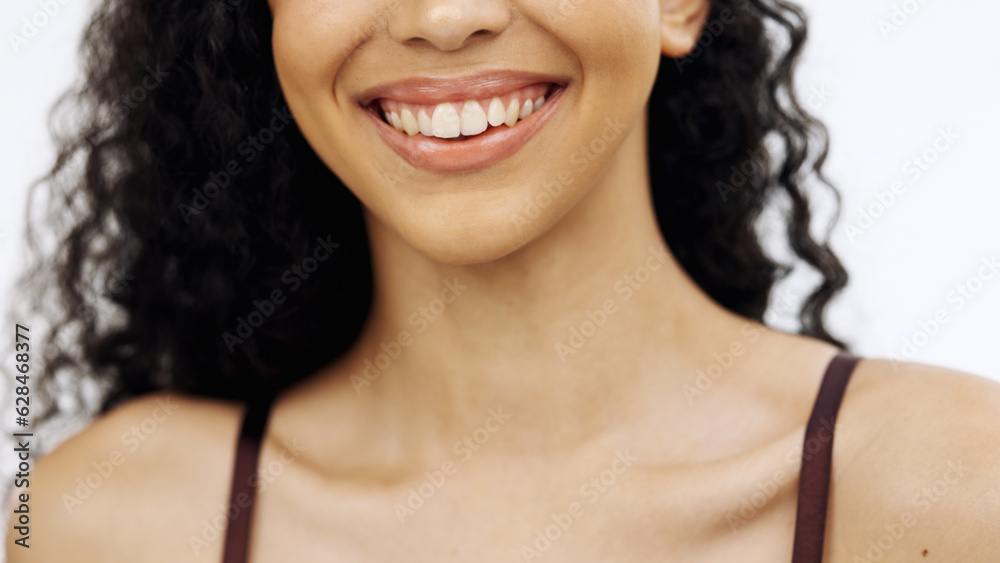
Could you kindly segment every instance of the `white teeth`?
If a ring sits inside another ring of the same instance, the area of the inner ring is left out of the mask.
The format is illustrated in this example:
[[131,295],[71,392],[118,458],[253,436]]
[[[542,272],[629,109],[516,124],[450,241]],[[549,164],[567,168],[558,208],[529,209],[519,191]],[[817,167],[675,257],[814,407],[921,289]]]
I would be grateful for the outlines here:
[[423,108],[421,108],[417,113],[418,126],[421,134],[428,137],[433,136],[433,130],[432,121]]
[[518,98],[512,98],[506,108],[501,97],[493,97],[488,102],[476,100],[442,103],[434,107],[432,115],[428,115],[429,107],[413,108],[403,107],[391,112],[383,110],[382,114],[392,127],[413,137],[419,133],[425,136],[446,139],[454,139],[461,136],[470,137],[478,135],[486,131],[491,127],[498,127],[505,124],[509,127],[514,127],[519,121],[528,117],[539,110],[546,102],[546,96],[541,96],[533,100],[526,100],[522,103]]
[[389,116],[390,120],[390,124],[399,131],[403,131],[403,128],[401,120],[399,116],[396,112],[392,112]]
[[406,133],[410,136],[414,136],[419,132],[419,128],[417,120],[409,109],[403,109],[401,116],[401,123]]
[[512,127],[516,124],[519,118],[520,112],[520,104],[518,99],[514,98],[509,104],[507,110],[507,118],[505,122],[506,126]]
[[436,107],[432,117],[432,133],[435,137],[448,139],[452,138],[456,138],[461,135],[461,129],[460,116],[452,103],[443,103]]
[[520,119],[524,119],[528,117],[533,113],[534,109],[533,107],[534,105],[532,100],[527,100],[521,108],[519,115]]
[[485,131],[488,127],[487,116],[479,102],[469,101],[464,104],[461,116],[461,131],[464,136],[472,136],[477,135]]
[[488,121],[490,126],[496,127],[504,123],[507,118],[507,112],[503,105],[502,100],[497,97],[493,97],[490,103],[488,113]]

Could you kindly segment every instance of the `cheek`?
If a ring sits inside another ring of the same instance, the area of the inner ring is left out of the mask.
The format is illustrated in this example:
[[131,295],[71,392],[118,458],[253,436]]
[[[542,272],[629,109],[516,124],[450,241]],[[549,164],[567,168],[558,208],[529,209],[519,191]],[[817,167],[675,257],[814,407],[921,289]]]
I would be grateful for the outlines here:
[[566,188],[571,197],[560,199],[562,205],[551,206],[554,213],[573,200],[575,195],[584,193],[605,168],[624,140],[620,126],[613,127],[609,135],[609,120],[618,125],[622,123],[632,124],[642,116],[654,83],[661,58],[659,8],[658,2],[646,0],[539,0],[531,5],[533,13],[528,16],[545,27],[543,33],[551,36],[565,50],[566,60],[573,60],[577,66],[578,79],[571,107],[573,127],[560,148],[550,153],[548,178],[558,180],[560,172],[569,172],[574,179]]
[[598,83],[608,88],[622,90],[651,87],[660,58],[660,33],[658,3],[645,0],[559,0],[558,6],[579,4],[577,10],[554,22],[550,32],[557,36],[574,52],[582,64],[585,82]]
[[314,1],[277,2],[273,14],[273,49],[276,68],[282,91],[302,133],[320,158],[350,186],[354,178],[348,163],[358,161],[359,155],[351,153],[358,148],[351,142],[348,132],[358,127],[357,123],[346,121],[351,100],[337,97],[338,84],[345,61],[366,39],[376,32],[384,17],[379,15],[385,10],[372,7],[379,3],[368,0]]
[[339,38],[346,30],[345,20],[326,9],[316,9],[313,2],[280,2],[273,12],[273,24],[272,43],[277,70],[282,82],[282,86],[291,89],[303,89],[326,77],[325,69],[331,70],[338,62],[335,58]]
[[[607,119],[631,123],[640,116],[653,82],[659,60],[658,2],[645,0],[522,0],[516,3],[527,22],[517,32],[527,33],[545,67],[573,73],[576,89],[557,134],[550,134],[549,146],[538,154],[520,157],[523,166],[476,175],[482,190],[471,190],[446,179],[440,194],[427,193],[438,183],[421,184],[423,174],[400,167],[400,160],[377,145],[366,151],[351,134],[364,125],[338,92],[349,92],[381,80],[366,69],[384,67],[382,45],[365,41],[384,24],[394,0],[381,2],[370,0],[283,0],[274,2],[274,56],[282,89],[301,131],[315,151],[372,212],[420,250],[442,262],[478,262],[502,256],[541,234],[586,194],[624,139],[607,137]],[[591,141],[602,144],[599,156],[592,157],[582,150]],[[515,63],[525,61],[522,53],[510,56]]]
[[272,41],[276,64],[283,88],[297,94],[314,94],[318,91],[330,92],[338,75],[346,60],[367,40],[381,31],[390,17],[399,11],[401,0],[295,0],[276,2],[273,11],[273,36]]
[[343,57],[337,57],[337,38],[343,31],[343,24],[338,24],[335,17],[326,22],[322,16],[306,9],[309,2],[282,2],[274,13],[272,44],[277,75],[286,100],[304,134],[310,138],[309,124],[314,123],[320,118],[318,114],[329,101],[332,95],[332,81]]
[[594,65],[619,69],[622,62],[631,63],[636,55],[649,54],[650,50],[659,52],[660,21],[659,4],[656,0],[537,0],[525,8],[529,11],[529,17],[576,52],[581,59],[589,59]]

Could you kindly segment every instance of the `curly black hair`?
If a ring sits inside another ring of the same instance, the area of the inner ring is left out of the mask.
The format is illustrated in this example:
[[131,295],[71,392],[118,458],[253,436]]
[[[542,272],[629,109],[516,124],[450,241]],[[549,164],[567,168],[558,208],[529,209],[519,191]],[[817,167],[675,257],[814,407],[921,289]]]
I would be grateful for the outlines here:
[[[274,393],[317,371],[352,346],[370,309],[372,293],[371,263],[360,202],[318,158],[289,116],[277,78],[271,48],[272,19],[267,3],[241,0],[105,0],[97,9],[82,39],[85,81],[61,99],[53,115],[69,109],[76,120],[66,133],[54,132],[60,148],[53,170],[32,188],[31,201],[42,191],[49,220],[26,233],[37,258],[21,282],[31,290],[30,308],[48,321],[44,370],[39,377],[46,420],[72,410],[55,399],[66,394],[80,396],[84,382],[97,385],[101,413],[128,398],[160,389],[242,401],[263,389]],[[663,234],[681,265],[714,300],[739,315],[762,321],[773,286],[791,270],[765,254],[756,228],[761,212],[779,197],[791,203],[784,224],[792,251],[823,277],[799,312],[802,333],[844,347],[824,328],[823,311],[848,278],[837,257],[810,233],[811,214],[804,186],[808,179],[836,193],[820,172],[827,153],[826,130],[796,102],[792,74],[807,34],[802,9],[781,0],[713,0],[708,22],[693,52],[680,60],[663,57],[649,104],[649,145],[654,205]],[[340,244],[313,273],[292,270],[330,240]],[[265,301],[275,288],[287,288],[282,305],[269,308]],[[55,237],[50,250],[42,250],[43,235]]]

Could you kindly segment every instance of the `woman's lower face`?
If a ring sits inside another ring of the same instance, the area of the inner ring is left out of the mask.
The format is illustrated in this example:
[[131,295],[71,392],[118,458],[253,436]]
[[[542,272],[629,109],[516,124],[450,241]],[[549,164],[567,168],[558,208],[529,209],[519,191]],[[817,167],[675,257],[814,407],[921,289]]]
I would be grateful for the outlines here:
[[629,130],[643,114],[661,57],[661,2],[645,0],[318,0],[312,1],[272,0],[274,57],[283,92],[301,131],[316,152],[375,217],[424,254],[444,262],[482,263],[529,243],[590,191],[616,157]]

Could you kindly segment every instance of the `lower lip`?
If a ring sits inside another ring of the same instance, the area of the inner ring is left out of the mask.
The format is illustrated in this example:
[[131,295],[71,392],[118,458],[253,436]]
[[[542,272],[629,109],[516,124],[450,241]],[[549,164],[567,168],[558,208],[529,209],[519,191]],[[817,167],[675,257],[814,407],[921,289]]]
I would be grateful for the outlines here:
[[377,132],[390,147],[413,167],[437,173],[449,173],[484,169],[494,165],[513,155],[535,135],[555,112],[567,86],[558,86],[540,109],[510,128],[505,125],[490,128],[485,132],[472,138],[460,141],[441,139],[418,134],[412,137],[387,124],[370,109],[361,108],[374,124]]

